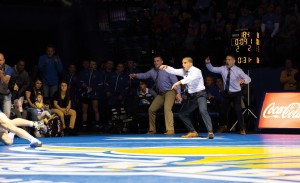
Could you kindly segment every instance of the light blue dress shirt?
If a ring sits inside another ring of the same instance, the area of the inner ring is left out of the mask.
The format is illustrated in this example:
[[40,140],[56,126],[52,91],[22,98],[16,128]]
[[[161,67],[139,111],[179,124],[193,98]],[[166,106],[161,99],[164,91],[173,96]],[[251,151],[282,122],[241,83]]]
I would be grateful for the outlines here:
[[[247,84],[251,82],[251,78],[246,74],[245,74],[243,70],[235,65],[231,67],[230,79],[229,92],[237,92],[241,91],[241,86],[239,82],[240,79],[244,79],[245,80],[244,84]],[[207,69],[212,72],[215,73],[221,74],[224,84],[224,90],[227,77],[228,71],[228,67],[225,65],[224,65],[220,67],[214,67],[209,63],[210,64],[206,64]]]

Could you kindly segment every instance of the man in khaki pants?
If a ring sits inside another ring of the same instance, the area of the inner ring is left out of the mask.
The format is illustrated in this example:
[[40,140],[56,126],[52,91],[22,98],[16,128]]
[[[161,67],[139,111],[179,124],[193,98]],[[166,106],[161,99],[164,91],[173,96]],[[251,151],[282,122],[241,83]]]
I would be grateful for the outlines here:
[[174,129],[174,121],[172,109],[175,99],[181,103],[182,99],[179,86],[176,90],[171,89],[173,84],[177,82],[178,80],[176,76],[172,74],[170,74],[163,70],[160,70],[159,67],[163,64],[163,60],[161,56],[154,56],[154,65],[155,67],[144,73],[130,74],[130,78],[146,79],[151,78],[154,80],[154,88],[157,92],[158,95],[155,97],[148,110],[149,118],[149,130],[147,134],[156,134],[156,125],[155,127],[156,119],[156,112],[164,105],[164,110],[166,130],[165,135],[171,135],[175,134]]

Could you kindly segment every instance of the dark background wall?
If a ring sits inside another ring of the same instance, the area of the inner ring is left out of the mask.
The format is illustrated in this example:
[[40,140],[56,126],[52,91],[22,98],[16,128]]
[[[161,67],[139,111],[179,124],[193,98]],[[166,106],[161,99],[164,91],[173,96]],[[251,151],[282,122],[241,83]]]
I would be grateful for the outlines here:
[[[72,0],[72,6],[62,5],[62,1],[30,0],[23,1],[19,0],[0,0],[0,52],[5,53],[6,61],[9,65],[14,65],[19,58],[24,58],[27,63],[27,70],[32,71],[38,60],[39,56],[45,53],[46,44],[52,44],[56,45],[56,51],[63,61],[65,68],[70,63],[76,63],[79,67],[81,61],[85,59],[94,58],[99,62],[102,62],[109,58],[113,58],[116,61],[126,61],[126,58],[133,57],[138,61],[140,66],[144,65],[151,66],[152,61],[148,54],[154,51],[148,42],[154,41],[152,37],[143,37],[139,40],[129,31],[129,36],[124,35],[122,31],[130,26],[129,22],[134,20],[134,15],[138,15],[138,10],[143,10],[143,1],[135,1],[134,6],[130,7],[132,1],[109,1],[100,3],[96,0]],[[279,82],[280,69],[279,65],[283,66],[283,62],[279,63],[276,62],[276,67],[254,68],[250,69],[250,75],[252,79],[251,88],[251,94],[256,96],[259,100],[266,90],[280,90],[281,86]],[[201,69],[205,70],[205,67],[201,60],[197,60]],[[175,60],[180,67],[180,60]],[[105,30],[105,26],[109,26],[109,30]],[[100,27],[98,23],[103,23]]]
[[65,66],[69,63],[78,63],[82,60],[88,57],[95,57],[100,59],[102,51],[101,51],[101,42],[98,25],[96,1],[87,1],[82,4],[76,4],[71,8],[60,6],[42,6],[42,4],[34,3],[31,5],[19,3],[14,4],[8,3],[0,4],[0,28],[1,32],[0,41],[0,52],[4,53],[8,64],[12,65],[20,58],[24,58],[28,64],[28,68],[30,71],[32,65],[37,64],[38,58],[41,55],[45,53],[45,49],[48,44],[54,44],[56,47],[56,53],[60,56],[63,61]]

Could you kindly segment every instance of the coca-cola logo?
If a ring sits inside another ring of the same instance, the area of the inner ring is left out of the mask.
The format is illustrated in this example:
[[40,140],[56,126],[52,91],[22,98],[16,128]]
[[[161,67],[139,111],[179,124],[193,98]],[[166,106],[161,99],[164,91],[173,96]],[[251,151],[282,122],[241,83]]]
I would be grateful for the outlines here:
[[300,103],[292,103],[286,106],[276,106],[275,102],[273,102],[268,105],[263,112],[263,117],[266,118],[300,118]]

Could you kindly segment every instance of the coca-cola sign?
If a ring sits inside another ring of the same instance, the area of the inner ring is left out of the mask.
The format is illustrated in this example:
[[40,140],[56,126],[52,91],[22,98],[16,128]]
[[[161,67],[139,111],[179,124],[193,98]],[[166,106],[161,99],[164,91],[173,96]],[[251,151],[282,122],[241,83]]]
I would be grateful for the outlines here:
[[296,92],[283,92],[279,93],[266,93],[265,96],[259,120],[259,124],[258,127],[261,128],[300,128],[300,93]]

